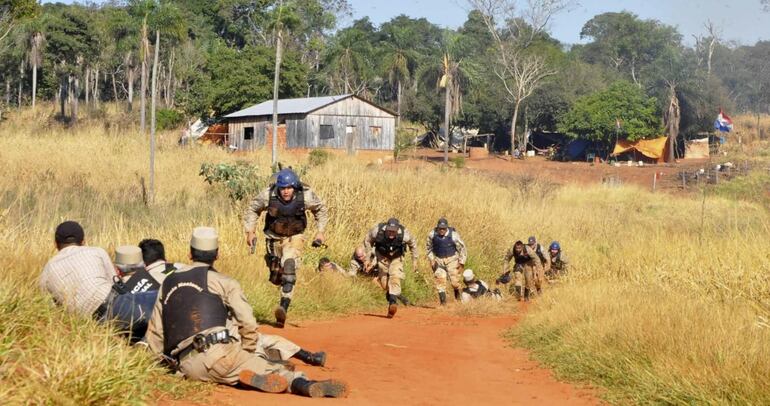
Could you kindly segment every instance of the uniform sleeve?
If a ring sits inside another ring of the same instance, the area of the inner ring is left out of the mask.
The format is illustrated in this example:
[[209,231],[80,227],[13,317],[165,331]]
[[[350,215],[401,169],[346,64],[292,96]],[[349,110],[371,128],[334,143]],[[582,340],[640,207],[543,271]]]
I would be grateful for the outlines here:
[[161,295],[160,292],[154,305],[152,314],[144,340],[146,341],[149,349],[155,354],[162,354],[164,347],[164,334],[162,320],[162,312]]
[[465,264],[467,259],[467,249],[465,244],[458,232],[454,231],[452,234],[453,239],[457,247],[459,259],[460,264]]
[[562,253],[560,255],[560,260],[562,263],[562,269],[566,271],[567,268],[569,264],[569,262],[566,256]]
[[408,247],[412,254],[413,261],[417,261],[419,258],[419,254],[417,248],[417,243],[415,239],[408,230],[404,229],[404,242]]
[[435,231],[431,231],[428,235],[427,237],[426,244],[426,254],[427,258],[431,263],[433,262],[435,257],[432,250],[433,248],[433,244],[432,244]]
[[368,232],[364,240],[365,251],[368,252],[374,252],[374,242],[375,242],[378,230],[378,226],[375,226]]
[[[215,289],[222,292],[213,292],[221,295],[226,306],[231,310],[236,322],[238,326],[238,331],[241,337],[242,347],[247,351],[252,352],[256,350],[259,337],[257,322],[253,314],[253,309],[249,304],[239,283],[233,279],[214,272],[209,272],[209,280],[216,279],[218,287]],[[211,276],[216,274],[216,278]]]
[[328,222],[328,208],[326,205],[314,191],[308,189],[305,198],[305,206],[314,216],[317,223],[318,232],[324,232]]
[[247,232],[254,232],[256,229],[257,223],[261,214],[268,207],[270,189],[265,189],[254,198],[249,204],[244,214],[244,230]]

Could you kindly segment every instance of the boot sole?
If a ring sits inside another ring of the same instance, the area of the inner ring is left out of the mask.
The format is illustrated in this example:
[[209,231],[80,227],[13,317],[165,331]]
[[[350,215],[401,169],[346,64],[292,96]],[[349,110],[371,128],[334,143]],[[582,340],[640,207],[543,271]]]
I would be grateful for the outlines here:
[[279,306],[275,311],[274,313],[276,320],[277,327],[282,328],[284,328],[287,315],[285,310],[281,307]]
[[322,367],[325,365],[326,361],[326,353],[323,353],[323,354],[317,362],[312,365]]
[[347,397],[348,393],[348,389],[346,384],[340,381],[332,380],[328,381],[315,382],[309,386],[309,396],[312,398],[320,398],[324,397],[337,398]]
[[389,304],[387,318],[393,318],[396,313],[398,308],[397,305],[393,304],[391,304],[390,306]]
[[239,375],[239,382],[246,386],[268,393],[281,393],[287,391],[289,385],[287,380],[283,377],[276,373],[272,373],[264,375],[260,375],[250,370],[242,370]]

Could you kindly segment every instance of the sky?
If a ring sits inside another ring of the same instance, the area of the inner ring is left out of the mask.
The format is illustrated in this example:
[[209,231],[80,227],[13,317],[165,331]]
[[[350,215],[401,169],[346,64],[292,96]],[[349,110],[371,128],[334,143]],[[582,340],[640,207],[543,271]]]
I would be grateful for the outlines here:
[[[565,44],[583,43],[579,37],[582,26],[595,15],[607,12],[629,11],[644,19],[655,19],[678,28],[686,43],[690,44],[694,43],[693,36],[705,34],[704,23],[709,19],[722,29],[722,38],[727,41],[735,41],[740,44],[752,45],[759,40],[770,40],[770,13],[762,11],[760,0],[578,0],[578,4],[556,16],[550,27],[551,35]],[[469,8],[465,0],[348,0],[353,9],[353,17],[343,22],[343,26],[355,19],[367,16],[377,25],[402,13],[414,18],[424,17],[433,23],[444,27],[455,28],[463,24],[466,19]]]

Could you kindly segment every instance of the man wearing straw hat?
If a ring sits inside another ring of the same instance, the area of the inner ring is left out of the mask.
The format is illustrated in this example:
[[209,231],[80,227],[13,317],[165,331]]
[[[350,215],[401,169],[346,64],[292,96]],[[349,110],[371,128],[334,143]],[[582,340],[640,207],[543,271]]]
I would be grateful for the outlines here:
[[212,266],[218,257],[218,236],[215,229],[208,227],[198,227],[193,230],[190,246],[190,258],[193,263],[178,270],[167,277],[163,283],[153,313],[145,340],[151,351],[175,362],[180,372],[187,378],[230,385],[240,384],[266,392],[279,393],[288,390],[295,394],[312,397],[344,397],[348,391],[346,385],[338,380],[316,381],[307,379],[303,373],[290,370],[285,364],[270,361],[264,352],[265,344],[259,342],[274,336],[260,336],[252,309],[246,301],[244,292],[237,281],[216,271]]
[[[54,239],[58,253],[47,262],[40,276],[39,285],[42,290],[50,294],[56,303],[65,307],[68,311],[88,317],[92,317],[102,323],[115,321],[119,328],[130,334],[132,338],[140,338],[143,332],[155,299],[153,292],[132,292],[124,290],[117,271],[109,256],[102,248],[85,246],[85,234],[81,225],[74,221],[65,221],[56,227]],[[130,255],[123,257],[123,250],[116,253],[120,261],[133,262],[136,258],[130,260]]]

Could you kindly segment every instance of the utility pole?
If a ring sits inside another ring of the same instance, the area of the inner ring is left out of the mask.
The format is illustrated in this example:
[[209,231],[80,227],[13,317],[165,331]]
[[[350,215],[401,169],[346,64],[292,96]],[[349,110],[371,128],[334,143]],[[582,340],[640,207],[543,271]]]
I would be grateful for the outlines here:
[[273,168],[277,168],[278,158],[277,144],[278,142],[278,95],[280,75],[280,70],[282,55],[282,39],[283,29],[281,19],[283,0],[279,1],[278,19],[276,26],[276,56],[274,76],[273,103],[272,132],[272,156],[271,163]]

